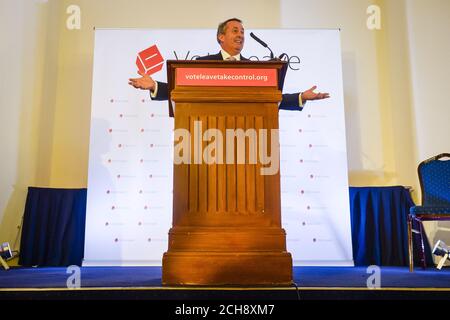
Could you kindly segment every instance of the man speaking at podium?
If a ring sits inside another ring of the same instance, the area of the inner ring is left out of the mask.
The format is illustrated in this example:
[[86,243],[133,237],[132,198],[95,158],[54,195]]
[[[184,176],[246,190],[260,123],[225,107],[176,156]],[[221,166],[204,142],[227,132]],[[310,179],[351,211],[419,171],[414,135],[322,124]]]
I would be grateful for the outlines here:
[[[244,28],[241,20],[235,18],[231,18],[219,24],[217,31],[217,40],[221,47],[220,53],[197,58],[197,60],[216,60],[239,61],[249,61],[239,53],[243,50],[245,39]],[[283,94],[279,109],[288,110],[296,110],[301,111],[304,105],[307,101],[324,99],[329,98],[329,93],[315,93],[314,90],[318,87],[315,86],[303,92],[291,94]],[[150,95],[153,100],[168,100],[168,88],[166,83],[155,81],[150,76],[138,71],[141,77],[129,79],[129,84],[136,88],[144,90],[150,90]]]

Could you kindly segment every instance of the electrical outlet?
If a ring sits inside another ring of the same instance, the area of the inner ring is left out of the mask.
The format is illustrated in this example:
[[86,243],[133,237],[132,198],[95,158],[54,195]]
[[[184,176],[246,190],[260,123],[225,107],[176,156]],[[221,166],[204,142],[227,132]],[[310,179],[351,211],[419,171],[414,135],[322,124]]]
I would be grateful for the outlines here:
[[2,258],[6,260],[11,258],[12,256],[12,254],[9,243],[7,242],[3,242],[0,249],[0,254]]

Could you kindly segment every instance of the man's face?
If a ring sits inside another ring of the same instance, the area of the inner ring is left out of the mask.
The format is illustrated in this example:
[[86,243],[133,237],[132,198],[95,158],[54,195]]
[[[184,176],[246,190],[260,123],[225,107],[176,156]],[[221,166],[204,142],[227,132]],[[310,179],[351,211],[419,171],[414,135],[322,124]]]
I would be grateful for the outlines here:
[[221,44],[222,49],[228,53],[233,56],[239,54],[243,48],[244,42],[244,29],[241,23],[234,21],[229,21],[226,25],[225,30],[225,34],[220,34],[219,37]]

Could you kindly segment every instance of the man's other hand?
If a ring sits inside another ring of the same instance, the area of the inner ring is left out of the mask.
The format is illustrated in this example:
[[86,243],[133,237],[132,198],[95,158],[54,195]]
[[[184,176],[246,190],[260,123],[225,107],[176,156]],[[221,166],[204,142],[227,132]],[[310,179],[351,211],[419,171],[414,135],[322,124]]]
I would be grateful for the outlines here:
[[132,86],[139,89],[145,90],[149,90],[153,92],[155,88],[155,81],[148,75],[139,71],[138,70],[138,74],[141,75],[141,78],[130,78],[128,83]]
[[317,89],[317,86],[314,86],[308,90],[303,92],[301,96],[303,101],[307,101],[316,100],[326,99],[330,97],[329,93],[320,93],[322,92],[315,93],[314,90]]

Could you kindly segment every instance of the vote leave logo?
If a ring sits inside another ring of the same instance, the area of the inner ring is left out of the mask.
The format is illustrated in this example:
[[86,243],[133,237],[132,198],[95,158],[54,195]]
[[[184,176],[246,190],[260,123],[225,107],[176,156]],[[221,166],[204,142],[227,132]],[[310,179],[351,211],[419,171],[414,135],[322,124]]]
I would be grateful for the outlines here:
[[136,60],[136,64],[139,71],[148,75],[151,75],[161,70],[163,66],[164,60],[159,50],[156,45],[154,45],[138,53]]

